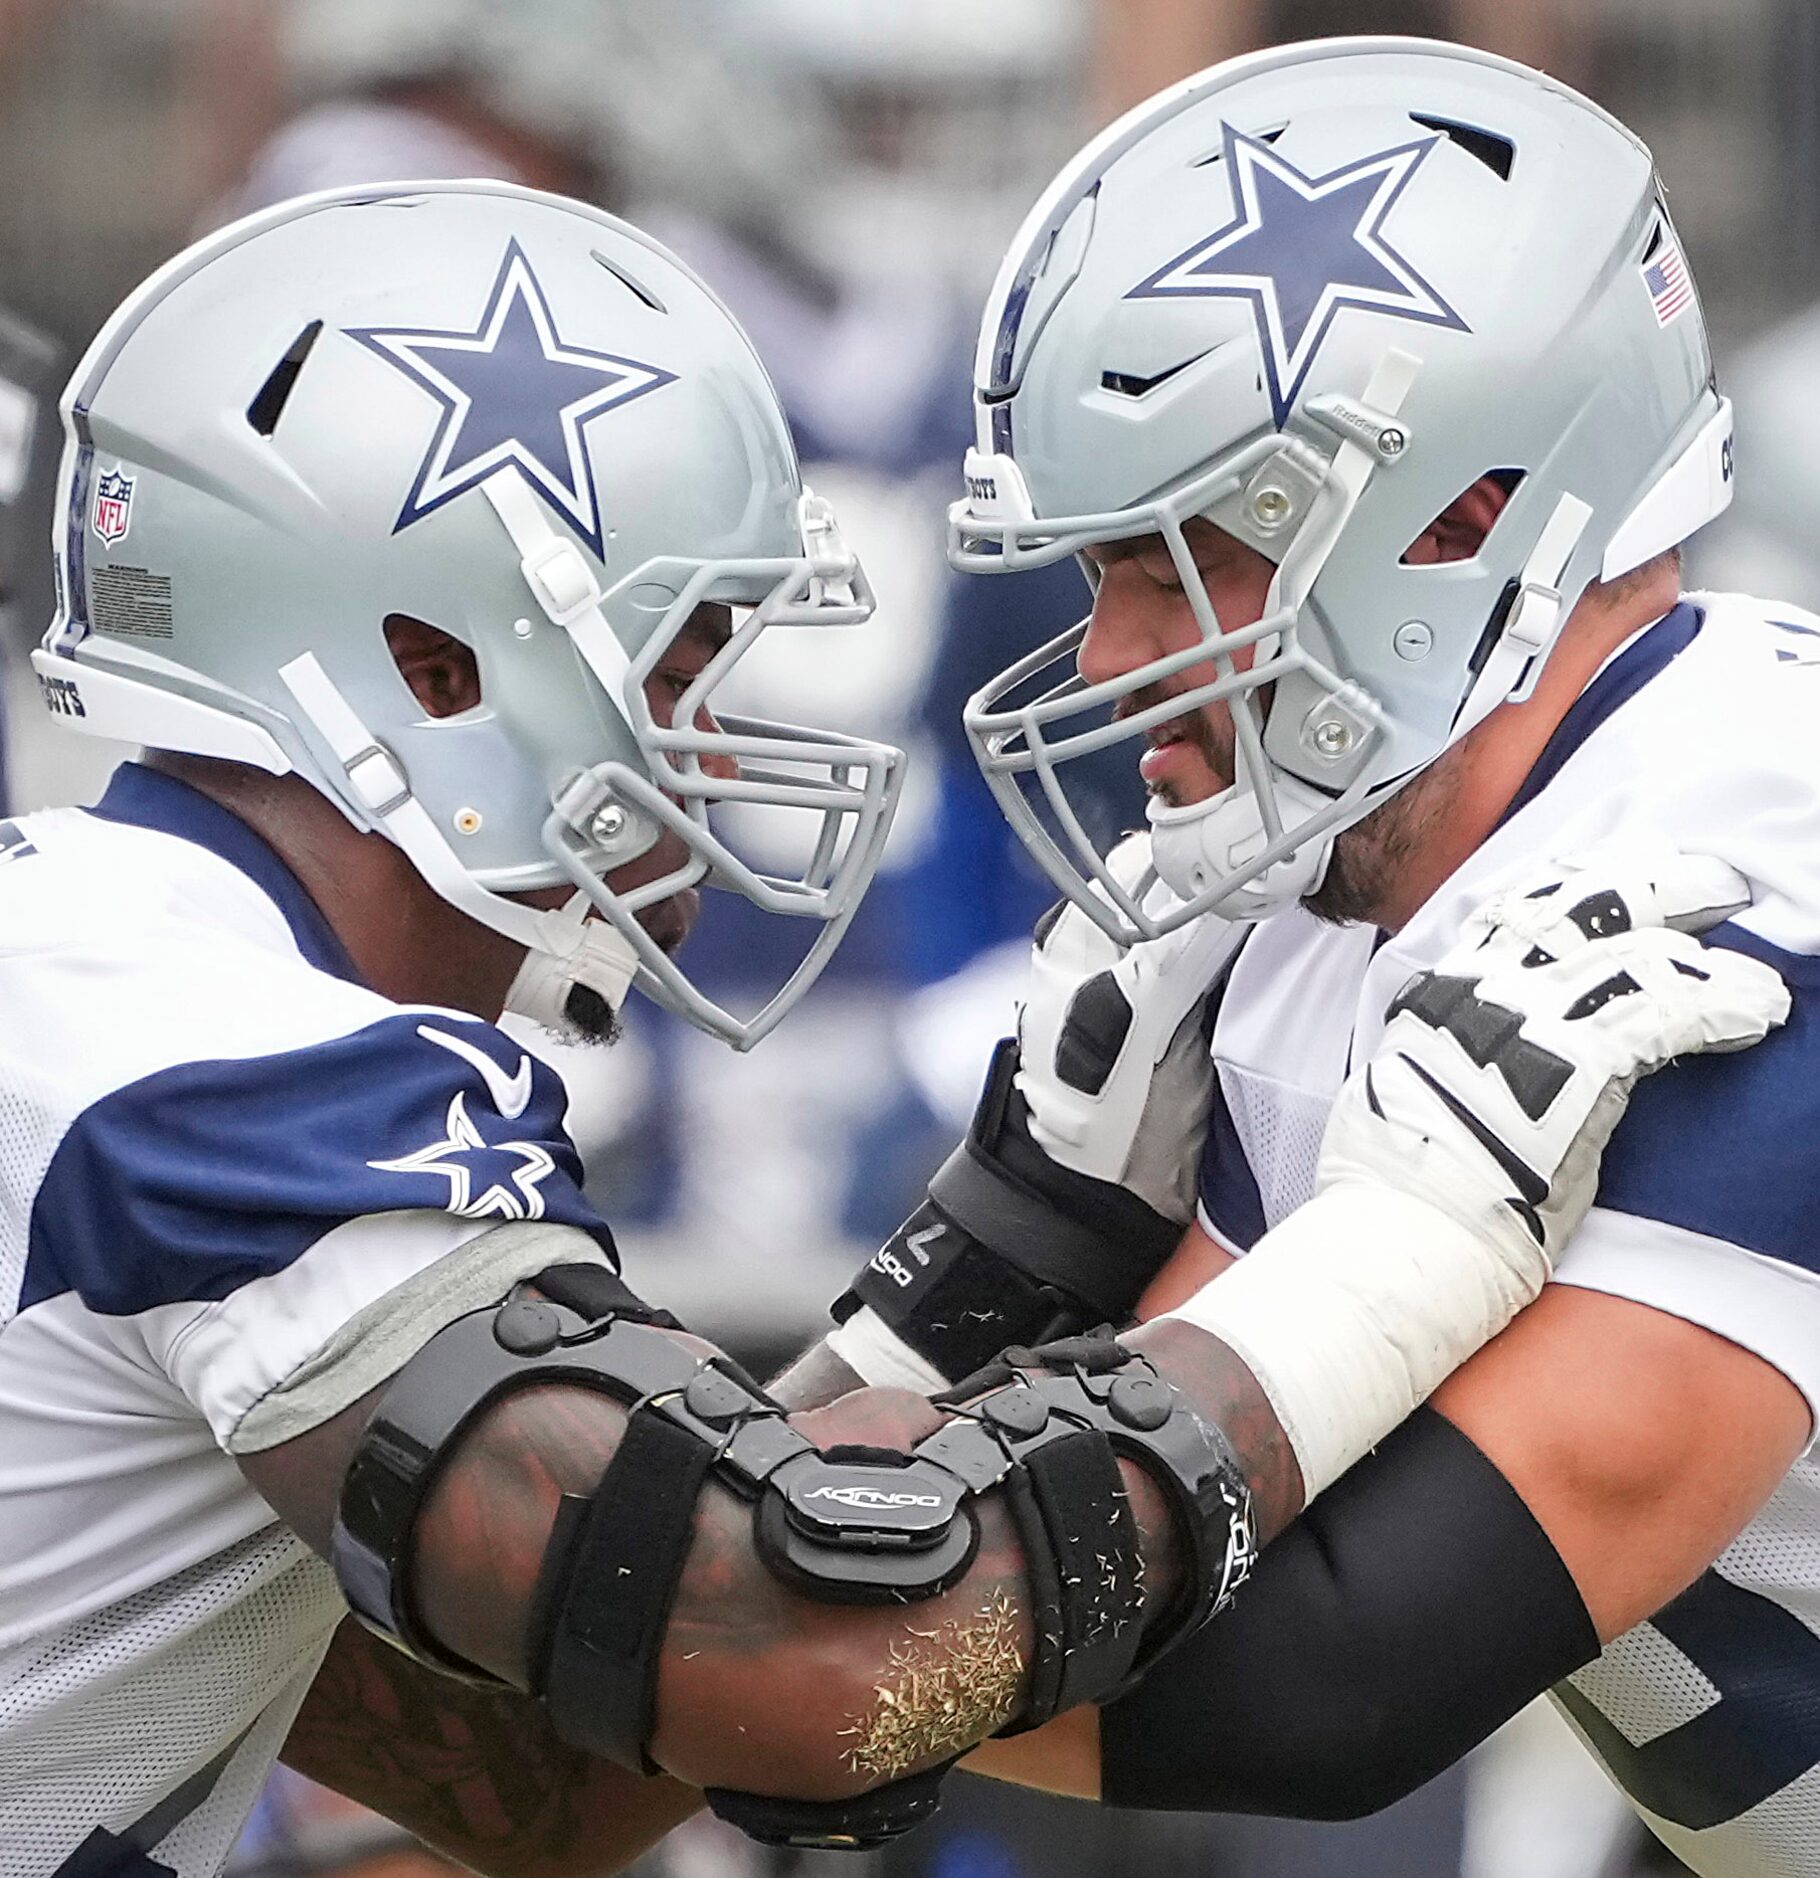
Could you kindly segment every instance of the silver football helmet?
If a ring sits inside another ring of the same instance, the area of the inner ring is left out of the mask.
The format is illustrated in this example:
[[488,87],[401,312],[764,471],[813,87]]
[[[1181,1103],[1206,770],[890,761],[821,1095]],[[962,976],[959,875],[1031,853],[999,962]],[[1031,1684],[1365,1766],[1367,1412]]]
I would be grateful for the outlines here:
[[[951,560],[964,571],[999,572],[1052,562],[1097,543],[1160,534],[1181,576],[1201,639],[1118,680],[1088,686],[1073,669],[1084,625],[1003,673],[969,705],[968,732],[1000,803],[1047,874],[1114,937],[1153,935],[1209,911],[1260,918],[1317,889],[1334,840],[1506,700],[1526,696],[1579,596],[1678,544],[1724,508],[1731,495],[1731,407],[1717,394],[1703,321],[1649,151],[1587,99],[1530,69],[1448,44],[1364,38],[1297,44],[1210,69],[1141,106],[1087,147],[1040,200],[1006,259],[987,308],[976,366],[978,439],[951,522]],[[1066,762],[1222,699],[1233,711],[1236,783],[1209,802],[1151,809],[1154,873],[1128,886],[1110,872],[1070,806]],[[1204,516],[1275,564],[1264,617],[1229,629],[1217,617],[1183,536],[1188,518]],[[1494,472],[1515,492],[1476,559],[1411,566],[1407,551],[1455,498]],[[1203,665],[1210,680],[1114,721],[1119,703]]]
[[[58,615],[34,662],[58,721],[106,736],[303,775],[363,830],[384,832],[444,900],[529,949],[511,1006],[560,1029],[576,983],[619,1006],[630,983],[741,1049],[765,1034],[822,970],[876,869],[903,773],[901,751],[829,732],[715,713],[717,695],[774,627],[855,624],[871,612],[870,589],[825,504],[804,490],[776,396],[741,331],[702,283],[657,245],[609,215],[502,183],[402,184],[302,198],[232,226],[181,255],[132,296],[97,339],[65,393]],[[765,910],[812,922],[794,975],[760,1011],[740,1018],[711,1000],[638,922],[638,912],[699,883],[734,889]],[[421,709],[389,653],[386,621],[402,617],[440,628],[474,652],[482,702],[440,719]],[[669,708],[652,709],[646,682],[704,617],[732,630]],[[563,910],[538,914],[508,895],[572,886]],[[613,871],[654,853],[645,885],[617,891]]]

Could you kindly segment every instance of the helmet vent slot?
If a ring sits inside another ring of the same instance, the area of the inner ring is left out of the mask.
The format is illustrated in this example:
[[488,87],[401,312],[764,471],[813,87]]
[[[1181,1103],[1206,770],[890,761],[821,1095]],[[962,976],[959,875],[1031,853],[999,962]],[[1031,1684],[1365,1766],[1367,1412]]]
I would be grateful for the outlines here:
[[667,307],[657,294],[620,264],[597,249],[591,254],[596,263],[616,278],[645,305],[660,314],[667,313]]
[[1415,123],[1450,139],[1505,181],[1510,181],[1516,159],[1516,146],[1510,139],[1488,130],[1459,122],[1412,112],[1410,116]]
[[247,408],[246,417],[255,433],[268,438],[274,434],[303,367],[323,329],[323,321],[315,320],[299,333]]
[[1209,355],[1204,351],[1149,376],[1111,371],[1103,372],[1101,380],[1102,389],[1124,397],[1140,398],[1188,369]]
[[443,720],[478,708],[483,702],[478,662],[474,653],[464,642],[428,623],[403,614],[391,614],[383,622],[384,637],[396,669],[428,719]]
[[[1290,126],[1286,123],[1265,131],[1247,134],[1253,142],[1274,146]],[[1223,146],[1192,161],[1187,167],[1198,168],[1211,166],[1224,160],[1225,151]]]

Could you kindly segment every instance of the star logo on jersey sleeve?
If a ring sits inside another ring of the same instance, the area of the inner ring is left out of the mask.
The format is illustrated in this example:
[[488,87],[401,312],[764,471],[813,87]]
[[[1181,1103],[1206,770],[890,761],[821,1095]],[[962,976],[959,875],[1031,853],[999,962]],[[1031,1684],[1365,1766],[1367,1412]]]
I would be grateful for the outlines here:
[[1129,292],[1126,298],[1234,298],[1250,303],[1256,318],[1276,423],[1281,429],[1336,318],[1349,308],[1464,332],[1471,329],[1388,241],[1383,223],[1440,137],[1393,148],[1320,177],[1307,176],[1261,141],[1224,126],[1224,156],[1240,210],[1234,221],[1175,257]]
[[447,1109],[444,1138],[398,1159],[368,1161],[367,1165],[377,1171],[438,1176],[448,1183],[447,1211],[467,1218],[542,1219],[546,1208],[540,1185],[556,1170],[553,1158],[540,1144],[524,1140],[488,1141],[469,1114],[465,1092],[457,1091]]
[[599,499],[585,431],[600,416],[675,381],[676,374],[636,360],[567,343],[561,337],[548,298],[520,244],[511,242],[477,327],[473,332],[388,328],[349,329],[349,335],[380,356],[438,402],[442,416],[393,531],[400,532],[505,467],[515,467],[535,493],[603,559],[604,542]]

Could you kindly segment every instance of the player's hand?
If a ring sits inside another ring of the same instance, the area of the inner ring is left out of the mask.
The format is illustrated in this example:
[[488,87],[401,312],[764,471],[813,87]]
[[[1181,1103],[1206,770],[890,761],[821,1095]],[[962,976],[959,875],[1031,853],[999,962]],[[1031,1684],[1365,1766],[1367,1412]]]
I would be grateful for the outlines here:
[[1530,871],[1468,920],[1461,943],[1397,994],[1375,1054],[1349,1078],[1328,1124],[1317,1187],[1362,1181],[1410,1192],[1482,1236],[1525,1235],[1553,1264],[1593,1202],[1602,1155],[1638,1078],[1681,1054],[1748,1048],[1786,1020],[1790,999],[1772,969],[1735,951],[1704,947],[1693,935],[1749,905],[1749,886],[1731,867],[1709,857],[1613,846],[1566,865]]
[[[1040,926],[1016,1044],[1002,1044],[968,1140],[934,1176],[927,1199],[864,1268],[834,1314],[842,1321],[827,1347],[864,1379],[933,1390],[978,1368],[1008,1344],[1034,1344],[1131,1317],[1145,1286],[1175,1251],[1194,1207],[1196,1176],[1210,1109],[1214,1071],[1200,1018],[1247,928],[1209,916],[1158,939],[1121,947],[1069,902]],[[1110,864],[1133,886],[1149,866],[1149,837],[1138,834],[1120,846]]]
[[[1163,936],[1124,947],[1106,935],[1073,902],[1065,902],[1034,948],[1029,985],[1020,1020],[1017,1088],[1028,1107],[1030,1136],[1055,1166],[1131,1191],[1159,1214],[1184,1227],[1194,1214],[1198,1166],[1209,1114],[1213,1072],[1210,1052],[1198,1021],[1250,926],[1209,915]],[[1108,865],[1130,887],[1149,866],[1149,834],[1132,835],[1113,852]]]

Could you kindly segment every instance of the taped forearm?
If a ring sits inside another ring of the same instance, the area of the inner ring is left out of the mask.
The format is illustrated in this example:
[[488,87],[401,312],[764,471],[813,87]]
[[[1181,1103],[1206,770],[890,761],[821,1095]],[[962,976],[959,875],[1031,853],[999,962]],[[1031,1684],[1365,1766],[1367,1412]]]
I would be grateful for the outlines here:
[[1167,1316],[1210,1332],[1239,1355],[1256,1376],[1295,1452],[1309,1500],[1330,1486],[1539,1294],[1550,1273],[1544,1248],[1513,1235],[1483,1238],[1434,1208],[1392,1188],[1359,1182],[1336,1185],[1287,1217],[1238,1262]]

